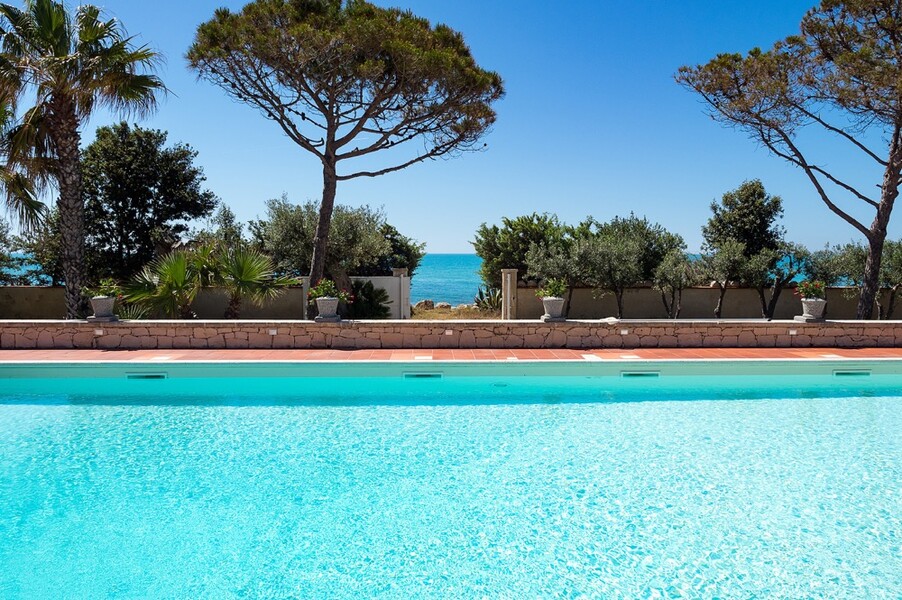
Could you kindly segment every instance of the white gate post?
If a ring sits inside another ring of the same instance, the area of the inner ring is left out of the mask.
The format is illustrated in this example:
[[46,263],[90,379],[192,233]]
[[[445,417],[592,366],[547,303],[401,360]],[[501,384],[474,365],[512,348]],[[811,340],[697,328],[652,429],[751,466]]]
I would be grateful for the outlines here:
[[411,319],[410,294],[410,281],[407,268],[392,268],[392,275],[398,278],[399,288],[399,319]]
[[502,309],[501,320],[513,320],[517,318],[517,278],[518,269],[502,269]]

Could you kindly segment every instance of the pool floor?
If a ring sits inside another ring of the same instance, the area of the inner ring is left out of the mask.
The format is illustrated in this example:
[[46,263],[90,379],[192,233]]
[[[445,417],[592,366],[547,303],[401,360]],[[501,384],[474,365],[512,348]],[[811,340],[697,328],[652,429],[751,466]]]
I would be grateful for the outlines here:
[[659,389],[620,379],[489,378],[453,380],[356,379],[268,381],[252,378],[145,381],[86,379],[70,387],[25,385],[0,400],[0,598],[547,598],[898,598],[902,593],[902,442],[902,377],[877,376],[863,380],[749,378],[744,385],[705,386],[706,378],[686,378]]

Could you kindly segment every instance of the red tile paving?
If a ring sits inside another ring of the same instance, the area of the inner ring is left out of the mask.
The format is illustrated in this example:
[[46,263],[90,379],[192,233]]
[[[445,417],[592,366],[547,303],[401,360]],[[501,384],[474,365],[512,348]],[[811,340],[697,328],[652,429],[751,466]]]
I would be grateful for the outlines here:
[[902,348],[873,348],[851,349],[829,348],[687,348],[681,349],[441,349],[313,350],[233,349],[228,350],[174,349],[139,350],[61,350],[45,349],[23,350],[0,350],[0,362],[38,361],[57,362],[78,362],[133,361],[138,362],[229,361],[399,361],[412,362],[422,360],[454,361],[561,360],[718,360],[731,359],[740,360],[821,359],[902,359]]

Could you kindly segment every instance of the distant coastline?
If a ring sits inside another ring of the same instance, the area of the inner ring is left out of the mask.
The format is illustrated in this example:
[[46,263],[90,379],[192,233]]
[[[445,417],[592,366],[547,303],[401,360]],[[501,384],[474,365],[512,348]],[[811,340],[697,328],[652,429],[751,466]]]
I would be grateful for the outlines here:
[[454,305],[472,303],[479,287],[483,283],[477,273],[483,261],[477,254],[450,254],[428,253],[424,257],[411,281],[411,302],[415,303],[421,300],[432,300],[436,302],[448,302]]

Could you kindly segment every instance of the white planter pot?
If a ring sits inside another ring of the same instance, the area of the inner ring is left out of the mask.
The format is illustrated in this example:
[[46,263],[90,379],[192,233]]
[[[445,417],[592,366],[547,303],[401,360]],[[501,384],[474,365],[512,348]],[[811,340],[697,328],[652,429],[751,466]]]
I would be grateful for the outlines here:
[[335,322],[340,321],[340,317],[337,314],[339,299],[336,297],[318,297],[316,301],[318,315],[313,319],[317,322]]
[[107,296],[95,296],[90,299],[91,304],[95,318],[108,318],[112,317],[116,299],[115,297]]
[[812,319],[823,319],[823,317],[827,303],[825,299],[813,298],[802,298],[801,300],[803,309],[803,313],[802,317]]
[[546,322],[551,321],[564,321],[563,313],[565,301],[564,298],[558,297],[543,297],[542,301],[545,313],[541,319]]

